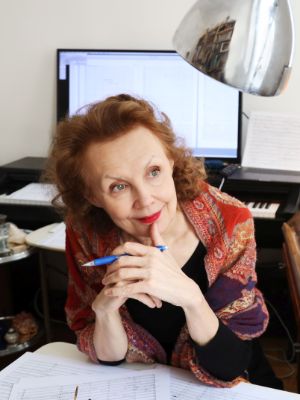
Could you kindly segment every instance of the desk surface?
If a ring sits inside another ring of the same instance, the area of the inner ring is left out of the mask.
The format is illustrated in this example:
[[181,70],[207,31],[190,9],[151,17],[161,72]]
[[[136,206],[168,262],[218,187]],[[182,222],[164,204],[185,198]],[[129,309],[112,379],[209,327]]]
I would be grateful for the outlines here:
[[65,223],[55,223],[43,227],[36,230],[27,235],[26,240],[27,244],[31,246],[43,249],[54,251],[61,251],[61,252],[65,251]]
[[[64,342],[51,342],[41,347],[34,352],[41,354],[48,355],[54,357],[62,357],[70,360],[74,360],[88,363],[92,363],[88,357],[88,356],[78,350],[77,346],[73,344]],[[131,363],[124,363],[118,367],[129,369],[140,370],[149,369],[153,368],[153,364]]]
[[88,361],[88,357],[77,349],[76,345],[70,343],[62,342],[53,342],[45,345],[36,350],[37,353],[42,354],[54,356],[58,356],[81,361]]

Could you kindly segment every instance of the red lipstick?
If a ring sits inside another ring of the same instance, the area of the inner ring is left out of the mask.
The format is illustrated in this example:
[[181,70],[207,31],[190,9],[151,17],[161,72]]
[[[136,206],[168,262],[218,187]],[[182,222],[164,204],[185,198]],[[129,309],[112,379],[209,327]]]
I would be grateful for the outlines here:
[[149,216],[142,218],[138,218],[138,222],[139,221],[145,224],[151,224],[153,223],[160,217],[161,211],[158,212],[153,214]]

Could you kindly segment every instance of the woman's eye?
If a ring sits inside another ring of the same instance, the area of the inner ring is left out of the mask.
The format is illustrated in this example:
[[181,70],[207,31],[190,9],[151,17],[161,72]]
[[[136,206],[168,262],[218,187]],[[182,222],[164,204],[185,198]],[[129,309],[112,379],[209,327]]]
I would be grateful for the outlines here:
[[160,169],[157,167],[153,168],[150,172],[150,176],[152,177],[156,177],[159,176],[160,172]]
[[112,192],[118,192],[123,191],[126,187],[126,185],[121,183],[119,184],[115,184],[117,185],[112,186]]

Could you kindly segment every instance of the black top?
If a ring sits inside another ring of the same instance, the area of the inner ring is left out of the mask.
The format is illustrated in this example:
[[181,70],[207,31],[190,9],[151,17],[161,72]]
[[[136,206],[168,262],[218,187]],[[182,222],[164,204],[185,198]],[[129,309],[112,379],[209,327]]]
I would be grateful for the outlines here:
[[[206,346],[200,346],[192,341],[200,365],[217,378],[224,380],[231,380],[238,376],[242,375],[247,368],[251,355],[251,347],[250,342],[241,340],[219,320],[219,328],[214,338]],[[152,309],[146,306],[142,303],[133,299],[129,299],[126,303],[128,310],[134,321],[151,333],[159,342],[165,350],[169,361],[175,344],[181,329],[186,322],[184,313],[181,307],[164,302],[161,308],[156,308]],[[198,284],[203,294],[207,293],[208,281],[204,265],[204,258],[206,250],[200,241],[197,248],[182,269],[184,273]]]

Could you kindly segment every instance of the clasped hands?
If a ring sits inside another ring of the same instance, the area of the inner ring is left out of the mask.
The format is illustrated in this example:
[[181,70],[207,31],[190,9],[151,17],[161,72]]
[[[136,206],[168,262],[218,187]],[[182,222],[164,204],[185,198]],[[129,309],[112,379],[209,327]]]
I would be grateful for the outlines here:
[[182,307],[189,302],[191,293],[191,286],[194,286],[194,282],[184,274],[179,266],[168,250],[162,252],[154,246],[159,245],[164,245],[163,240],[155,224],[152,224],[150,231],[150,235],[152,240],[153,246],[144,246],[140,243],[128,242],[118,247],[114,250],[114,254],[127,253],[131,256],[123,256],[107,267],[107,271],[102,281],[104,287],[95,300],[93,304],[93,309],[97,308],[97,302],[100,308],[105,308],[110,310],[119,308],[129,297],[137,300],[152,308],[157,307],[161,307],[163,301]]

